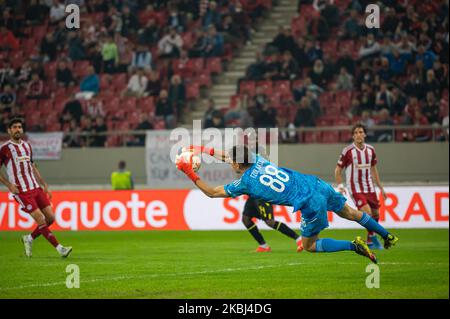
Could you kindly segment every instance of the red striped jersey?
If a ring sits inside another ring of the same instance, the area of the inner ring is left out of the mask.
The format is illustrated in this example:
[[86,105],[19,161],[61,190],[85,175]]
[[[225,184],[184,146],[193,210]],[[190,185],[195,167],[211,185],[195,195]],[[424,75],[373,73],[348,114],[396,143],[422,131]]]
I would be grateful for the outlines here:
[[352,194],[359,193],[374,193],[375,189],[372,178],[371,172],[371,168],[377,164],[377,159],[374,147],[365,143],[363,149],[359,149],[354,143],[344,148],[338,161],[337,165],[345,170],[347,187]]
[[32,165],[33,161],[32,156],[32,147],[28,142],[22,141],[19,143],[15,143],[11,140],[0,146],[0,166],[5,165],[9,181],[18,187],[19,192],[23,193],[40,187],[34,175]]

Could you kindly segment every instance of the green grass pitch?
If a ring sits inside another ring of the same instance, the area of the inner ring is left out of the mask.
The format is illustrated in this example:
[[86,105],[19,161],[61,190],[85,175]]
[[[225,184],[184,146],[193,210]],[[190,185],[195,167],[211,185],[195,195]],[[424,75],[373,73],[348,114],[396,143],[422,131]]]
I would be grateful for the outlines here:
[[[0,232],[0,298],[289,298],[449,298],[449,230],[422,230],[395,230],[400,239],[397,246],[387,251],[378,252],[380,271],[380,288],[366,288],[366,270],[369,260],[350,252],[344,252],[328,254],[296,253],[294,242],[276,231],[263,231],[264,236],[273,249],[272,253],[255,253],[256,244],[246,231],[202,231],[80,232],[56,232],[57,238],[64,244],[74,246],[74,251],[68,259],[61,259],[43,237],[34,242],[32,259],[25,258],[20,240],[21,233]],[[80,288],[67,289],[66,284],[66,266],[70,264],[77,264],[80,270]],[[365,236],[363,230],[325,230],[321,236],[339,239],[353,239],[357,234]]]

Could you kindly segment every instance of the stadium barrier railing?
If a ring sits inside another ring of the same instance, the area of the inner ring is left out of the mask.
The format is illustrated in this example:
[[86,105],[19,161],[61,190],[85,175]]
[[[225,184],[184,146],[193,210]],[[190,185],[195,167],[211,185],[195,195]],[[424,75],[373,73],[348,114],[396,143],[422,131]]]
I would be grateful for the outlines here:
[[[379,125],[368,128],[369,136],[367,142],[400,143],[407,142],[449,142],[449,125],[423,125],[419,126],[411,125],[397,125],[393,126]],[[297,128],[278,128],[279,132],[296,135],[295,141],[287,141],[279,138],[280,143],[291,143],[305,144],[320,143],[324,144],[328,143],[333,144],[351,142],[351,125],[346,125],[342,126],[301,127]],[[137,142],[138,138],[146,136],[146,130],[114,130],[105,132],[64,132],[64,141],[67,137],[88,139],[102,136],[106,137],[106,147],[123,146],[146,146]],[[332,132],[337,133],[338,138],[322,139],[322,133]],[[0,142],[6,141],[9,136],[6,133],[0,134]],[[114,137],[119,139],[112,143],[108,139]],[[346,134],[344,138],[339,134]],[[304,137],[309,133],[309,138]],[[88,147],[93,145],[83,145]],[[41,132],[32,132],[36,134]]]

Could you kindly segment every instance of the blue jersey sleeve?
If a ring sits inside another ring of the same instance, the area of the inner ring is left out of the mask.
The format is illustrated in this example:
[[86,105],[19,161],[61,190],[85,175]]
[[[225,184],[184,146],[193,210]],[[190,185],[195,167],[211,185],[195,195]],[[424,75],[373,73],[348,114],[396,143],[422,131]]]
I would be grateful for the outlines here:
[[231,183],[224,186],[224,188],[227,194],[231,197],[236,197],[246,193],[246,189],[245,185],[242,180],[242,178],[241,178],[237,180],[236,180]]

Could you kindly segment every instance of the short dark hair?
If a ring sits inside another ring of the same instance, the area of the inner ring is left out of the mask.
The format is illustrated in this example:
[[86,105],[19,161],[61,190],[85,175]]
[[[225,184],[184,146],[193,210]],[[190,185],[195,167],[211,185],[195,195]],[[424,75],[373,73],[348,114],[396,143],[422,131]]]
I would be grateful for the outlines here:
[[362,124],[362,123],[359,123],[355,124],[352,128],[352,135],[353,135],[356,129],[361,128],[362,128],[365,134],[367,134],[367,130],[365,126],[365,125]]
[[119,169],[125,169],[126,165],[126,162],[122,160],[120,161],[119,161],[118,165]]
[[234,145],[231,151],[231,157],[232,161],[244,167],[248,167],[252,165],[253,165],[254,161],[253,155],[252,153],[246,145]]
[[24,122],[22,118],[14,117],[16,118],[13,118],[9,121],[8,128],[10,128],[15,124],[19,123],[23,126],[24,126]]

